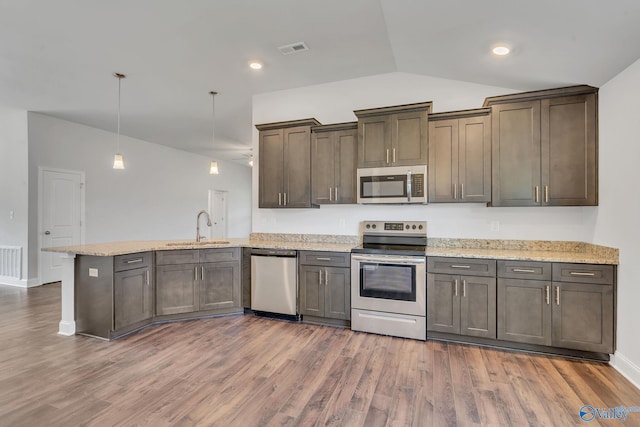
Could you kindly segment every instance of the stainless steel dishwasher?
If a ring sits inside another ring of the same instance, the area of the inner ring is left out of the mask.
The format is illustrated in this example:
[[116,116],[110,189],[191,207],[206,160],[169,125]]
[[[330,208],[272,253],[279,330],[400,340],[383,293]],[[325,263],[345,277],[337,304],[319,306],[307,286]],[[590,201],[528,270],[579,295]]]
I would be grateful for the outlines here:
[[252,249],[251,256],[251,309],[255,311],[291,315],[297,315],[297,252],[293,250],[259,249]]

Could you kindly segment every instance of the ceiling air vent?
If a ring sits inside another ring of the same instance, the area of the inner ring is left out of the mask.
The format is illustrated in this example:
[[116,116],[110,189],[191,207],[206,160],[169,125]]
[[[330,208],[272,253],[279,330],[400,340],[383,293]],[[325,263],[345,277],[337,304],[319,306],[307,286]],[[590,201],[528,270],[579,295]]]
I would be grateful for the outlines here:
[[299,42],[295,43],[278,47],[278,50],[284,55],[289,55],[291,54],[309,50],[308,46],[303,42]]

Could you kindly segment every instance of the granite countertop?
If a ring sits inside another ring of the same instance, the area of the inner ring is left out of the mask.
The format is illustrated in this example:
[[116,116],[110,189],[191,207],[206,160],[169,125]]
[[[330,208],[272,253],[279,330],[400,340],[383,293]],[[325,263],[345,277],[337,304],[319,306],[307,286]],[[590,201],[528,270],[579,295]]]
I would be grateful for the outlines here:
[[[427,256],[457,257],[551,262],[599,264],[617,265],[619,258],[618,249],[580,242],[517,240],[460,239],[429,238],[426,252]],[[298,234],[251,233],[250,238],[233,238],[221,240],[204,240],[199,243],[189,239],[179,240],[130,241],[47,248],[42,250],[46,251],[83,255],[104,256],[111,256],[150,251],[236,247],[321,251],[348,252],[360,243],[358,236],[346,236]]]

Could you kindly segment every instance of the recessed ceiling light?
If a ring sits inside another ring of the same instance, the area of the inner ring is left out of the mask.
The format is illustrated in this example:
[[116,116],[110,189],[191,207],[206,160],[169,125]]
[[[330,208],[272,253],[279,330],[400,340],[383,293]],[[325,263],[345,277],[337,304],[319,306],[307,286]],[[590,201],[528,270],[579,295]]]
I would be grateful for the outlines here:
[[492,52],[496,55],[500,56],[504,56],[510,53],[510,51],[509,47],[502,45],[498,45],[500,46],[495,46],[492,50]]
[[262,61],[254,60],[249,62],[249,67],[254,70],[258,70],[262,69],[263,65]]

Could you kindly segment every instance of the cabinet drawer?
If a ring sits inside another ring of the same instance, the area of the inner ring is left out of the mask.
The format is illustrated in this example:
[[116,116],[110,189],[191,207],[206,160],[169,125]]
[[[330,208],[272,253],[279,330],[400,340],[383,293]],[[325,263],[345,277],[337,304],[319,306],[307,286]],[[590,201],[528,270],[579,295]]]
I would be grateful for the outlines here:
[[350,267],[350,252],[335,252],[313,251],[299,251],[299,264],[305,265],[329,266],[334,267]]
[[576,264],[562,263],[554,263],[553,266],[552,280],[556,281],[582,283],[597,284],[606,284],[610,285],[614,284],[614,266],[610,265]]
[[156,265],[184,264],[191,263],[199,263],[198,250],[193,250],[186,249],[182,250],[156,251]]
[[551,263],[545,262],[519,261],[503,260],[497,260],[497,266],[498,270],[497,275],[502,278],[525,279],[549,281],[551,280],[552,272]]
[[240,261],[240,248],[217,248],[215,249],[201,249],[199,255],[199,262],[204,263],[212,262],[231,261]]
[[487,259],[460,258],[438,257],[427,257],[427,272],[432,273],[457,274],[462,275],[487,276],[495,277],[496,273],[496,261]]
[[119,255],[114,257],[114,272],[125,271],[138,268],[147,267],[151,266],[152,262],[152,252],[144,252],[140,253],[136,253],[123,255]]

